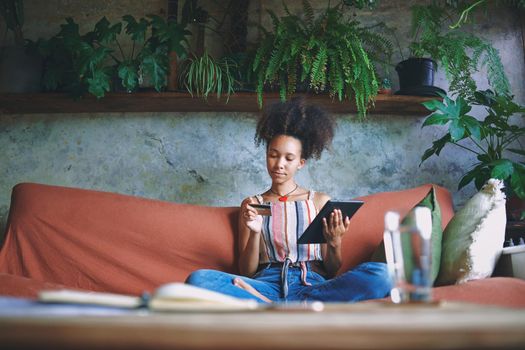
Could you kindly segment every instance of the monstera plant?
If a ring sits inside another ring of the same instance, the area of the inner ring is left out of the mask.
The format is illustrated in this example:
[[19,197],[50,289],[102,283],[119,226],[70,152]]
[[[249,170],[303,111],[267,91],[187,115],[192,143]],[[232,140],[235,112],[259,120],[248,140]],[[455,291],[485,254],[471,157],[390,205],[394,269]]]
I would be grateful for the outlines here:
[[[93,30],[85,34],[80,34],[78,24],[71,18],[66,18],[66,23],[61,25],[61,31],[49,40],[39,40],[38,45],[46,60],[47,69],[44,78],[45,89],[52,90],[61,88],[72,91],[77,95],[88,92],[98,97],[103,97],[106,92],[110,91],[114,77],[119,77],[117,81],[129,92],[135,90],[144,78],[148,79],[157,91],[161,91],[166,84],[166,79],[169,69],[168,53],[174,51],[182,58],[186,55],[186,36],[191,33],[173,21],[166,21],[161,17],[153,15],[137,20],[129,14],[122,18],[123,22],[112,24],[104,17],[97,22]],[[122,48],[125,41],[130,42],[131,47],[127,52]]]

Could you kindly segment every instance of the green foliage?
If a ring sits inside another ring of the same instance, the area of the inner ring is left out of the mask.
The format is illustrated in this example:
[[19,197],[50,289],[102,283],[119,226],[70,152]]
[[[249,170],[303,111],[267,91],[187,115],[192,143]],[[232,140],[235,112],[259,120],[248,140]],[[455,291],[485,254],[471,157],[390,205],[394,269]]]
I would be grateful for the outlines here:
[[388,78],[383,78],[381,82],[381,86],[380,87],[384,89],[391,89],[392,85],[390,79]]
[[336,97],[340,100],[353,97],[360,117],[365,117],[367,109],[372,103],[378,89],[378,82],[372,58],[377,54],[391,51],[391,47],[379,34],[375,34],[360,26],[359,22],[345,19],[341,10],[342,6],[329,7],[316,18],[309,1],[303,0],[304,19],[298,15],[292,14],[285,8],[286,16],[278,18],[272,11],[268,11],[273,23],[273,32],[263,31],[264,35],[253,58],[252,65],[259,105],[262,106],[263,91],[265,87],[278,85],[281,100],[286,100],[295,92],[298,84],[305,84],[315,92],[329,91],[332,98]]
[[377,6],[379,1],[377,0],[343,0],[344,5],[349,6],[353,6],[359,9],[364,9],[362,8],[368,7],[369,9],[373,9]]
[[23,0],[0,0],[0,14],[4,19],[7,29],[13,31],[16,45],[20,46],[24,46],[24,41],[22,32],[22,28],[24,23],[24,5]]
[[195,94],[199,97],[203,97],[206,101],[210,93],[215,93],[218,101],[225,92],[228,101],[230,96],[234,91],[235,80],[233,77],[233,71],[236,65],[233,61],[226,59],[216,60],[206,52],[200,57],[193,55],[185,62],[182,68],[182,73],[180,77],[180,81],[191,95]]
[[[515,103],[512,96],[496,94],[489,90],[484,91],[477,91],[470,97],[466,99],[459,95],[455,101],[444,95],[443,102],[436,100],[429,101],[424,103],[425,107],[433,112],[425,120],[423,127],[434,125],[446,125],[447,133],[439,139],[433,142],[432,146],[424,152],[421,163],[433,155],[439,155],[443,148],[449,144],[476,155],[478,162],[463,176],[458,185],[459,189],[474,181],[475,185],[479,190],[488,179],[493,178],[504,180],[507,188],[521,198],[525,199],[525,164],[524,160],[525,152],[520,140],[525,134],[525,127],[522,127],[525,115],[525,107]],[[473,105],[481,106],[485,109],[486,115],[481,121],[469,115]],[[520,162],[508,158],[509,154],[514,154],[514,158],[521,158]],[[521,119],[515,123],[510,120],[515,118]]]
[[[451,29],[455,29],[468,22],[469,20],[469,16],[479,8],[483,6],[486,8],[488,4],[488,0],[478,0],[474,1],[470,1],[465,5],[463,6],[459,15],[459,18],[456,23],[450,26]],[[525,8],[525,0],[492,0],[493,3],[501,4],[502,3],[506,5],[513,6],[520,8]]]
[[455,93],[465,98],[470,97],[466,94],[476,91],[476,84],[472,75],[486,65],[488,71],[487,78],[490,85],[497,94],[509,94],[510,88],[499,53],[491,44],[474,35],[456,30],[444,30],[445,23],[453,17],[446,7],[434,3],[426,6],[418,5],[412,7],[412,34],[415,40],[410,44],[411,55],[418,57],[423,57],[427,55],[440,62],[450,83],[450,92]]
[[[166,79],[169,69],[168,53],[174,51],[183,58],[186,53],[184,46],[186,38],[190,33],[181,26],[171,21],[166,22],[163,18],[153,15],[137,20],[129,15],[121,17],[123,21],[112,24],[104,17],[97,22],[93,30],[83,35],[80,34],[78,24],[71,18],[66,18],[66,23],[61,25],[61,31],[49,40],[40,39],[37,43],[41,54],[45,57],[46,67],[43,79],[44,88],[48,90],[65,89],[78,96],[88,92],[99,98],[104,96],[109,91],[116,76],[126,91],[134,91],[145,77],[149,78],[156,90],[160,91],[166,84]],[[122,34],[131,41],[131,49],[125,53],[121,46]]]

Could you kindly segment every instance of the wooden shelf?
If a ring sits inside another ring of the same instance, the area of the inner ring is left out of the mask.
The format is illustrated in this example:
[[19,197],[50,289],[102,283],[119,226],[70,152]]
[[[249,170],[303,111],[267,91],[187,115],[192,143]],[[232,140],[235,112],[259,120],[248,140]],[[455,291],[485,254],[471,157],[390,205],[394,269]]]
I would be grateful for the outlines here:
[[[138,92],[133,94],[121,93],[110,93],[100,99],[90,96],[75,100],[67,94],[59,93],[13,94],[0,94],[0,115],[7,114],[71,113],[143,112],[259,112],[256,93],[243,92],[230,96],[228,103],[224,97],[219,101],[213,96],[209,97],[207,101],[196,97],[192,98],[189,94],[180,92]],[[378,95],[374,107],[370,109],[369,114],[412,115],[424,115],[429,112],[420,103],[434,98],[425,97],[390,95]],[[356,113],[356,108],[354,103],[347,101],[341,102],[331,99],[328,95],[302,94],[307,97],[309,103],[317,104],[332,113]],[[277,93],[266,93],[264,97],[264,105],[280,100]]]

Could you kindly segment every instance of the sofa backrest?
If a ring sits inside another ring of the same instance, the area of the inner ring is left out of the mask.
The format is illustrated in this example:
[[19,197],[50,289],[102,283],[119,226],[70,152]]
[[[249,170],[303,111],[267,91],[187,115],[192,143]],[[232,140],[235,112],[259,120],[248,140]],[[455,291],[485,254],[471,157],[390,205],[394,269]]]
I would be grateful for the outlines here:
[[121,293],[139,294],[145,291],[151,291],[162,283],[184,280],[191,271],[202,268],[213,268],[236,273],[236,245],[237,208],[221,207],[209,207],[174,203],[112,193],[37,184],[23,183],[13,188],[5,241],[0,252],[0,271],[44,281],[57,283],[76,288]]
[[[205,268],[216,269],[233,273],[237,272],[237,252],[236,239],[238,211],[237,207],[211,207],[174,203],[106,192],[28,183],[22,183],[13,188],[12,197],[5,241],[0,253],[0,272],[16,275],[77,288],[99,291],[134,294],[151,291],[161,284],[174,281],[183,281],[193,270]],[[386,192],[360,197],[365,203],[352,219],[349,230],[343,240],[343,265],[339,272],[345,271],[370,257],[382,239],[384,214],[389,210],[396,210],[403,216],[427,195],[433,185],[424,185],[411,189],[394,192]],[[442,227],[446,225],[453,215],[452,200],[449,192],[441,187],[435,186],[442,213]]]

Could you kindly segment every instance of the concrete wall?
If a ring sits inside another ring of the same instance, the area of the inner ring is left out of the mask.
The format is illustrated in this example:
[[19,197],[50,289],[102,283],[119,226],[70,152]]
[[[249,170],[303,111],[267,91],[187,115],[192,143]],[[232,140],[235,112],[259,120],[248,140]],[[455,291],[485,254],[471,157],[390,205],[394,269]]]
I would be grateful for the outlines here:
[[[245,196],[265,191],[270,184],[265,168],[263,149],[255,147],[253,140],[256,114],[230,113],[140,113],[102,114],[4,115],[0,117],[0,229],[5,223],[10,201],[11,188],[18,183],[27,181],[110,191],[171,201],[222,206],[237,205]],[[353,115],[340,115],[333,150],[324,154],[320,161],[311,161],[298,177],[301,185],[330,193],[333,197],[346,198],[382,191],[397,190],[431,182],[444,186],[453,192],[455,203],[458,207],[475,192],[473,185],[456,192],[458,181],[476,159],[452,148],[445,149],[440,157],[433,157],[419,168],[420,156],[443,131],[439,128],[420,128],[424,117],[371,115],[366,122],[356,122]],[[26,0],[26,36],[33,39],[54,34],[64,17],[72,15],[87,28],[103,15],[116,19],[127,13],[140,17],[147,13],[163,13],[164,1],[101,1],[56,0],[50,1]],[[515,13],[503,8],[495,11],[474,29],[485,36],[500,50],[514,93],[521,102],[525,101],[524,61],[519,20]],[[372,23],[383,19],[398,28],[405,43],[410,5],[416,1],[382,1],[379,10],[360,12],[359,18]],[[264,5],[280,9],[280,0],[265,0]],[[437,85],[446,88],[446,80],[441,72],[437,79]],[[291,9],[300,7],[301,1],[288,1]],[[321,9],[325,2],[311,2]],[[480,87],[487,83],[479,76]]]

